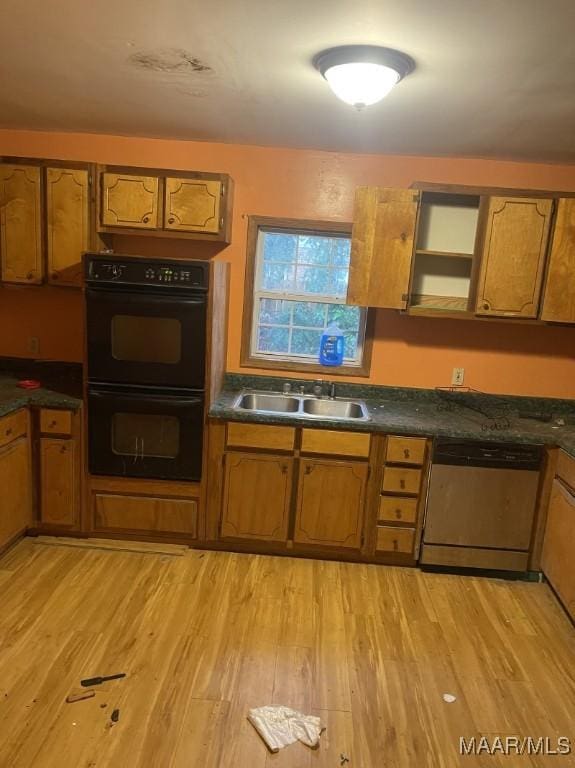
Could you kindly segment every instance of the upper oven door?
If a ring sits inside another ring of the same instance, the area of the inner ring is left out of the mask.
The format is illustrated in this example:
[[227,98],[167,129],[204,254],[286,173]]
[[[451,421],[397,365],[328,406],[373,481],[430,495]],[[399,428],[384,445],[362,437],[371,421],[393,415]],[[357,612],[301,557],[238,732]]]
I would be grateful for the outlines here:
[[200,390],[204,389],[206,340],[206,293],[172,295],[108,290],[88,288],[86,292],[87,315],[88,376],[91,381],[134,384],[146,386],[181,387]]

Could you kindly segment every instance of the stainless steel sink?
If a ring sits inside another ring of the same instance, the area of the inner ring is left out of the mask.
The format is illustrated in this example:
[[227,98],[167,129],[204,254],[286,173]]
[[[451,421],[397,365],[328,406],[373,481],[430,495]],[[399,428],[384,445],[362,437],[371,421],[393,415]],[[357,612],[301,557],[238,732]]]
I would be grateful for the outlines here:
[[298,412],[300,405],[300,399],[295,397],[286,396],[279,394],[255,393],[247,393],[241,395],[235,407],[240,409],[253,411],[266,412],[293,413]]
[[326,399],[302,395],[285,395],[278,393],[243,391],[238,397],[233,406],[236,410],[245,410],[257,413],[302,417],[302,418],[344,421],[369,421],[370,417],[364,401],[340,399]]
[[337,400],[303,399],[303,412],[308,415],[329,418],[362,419],[365,415],[365,406],[355,401]]

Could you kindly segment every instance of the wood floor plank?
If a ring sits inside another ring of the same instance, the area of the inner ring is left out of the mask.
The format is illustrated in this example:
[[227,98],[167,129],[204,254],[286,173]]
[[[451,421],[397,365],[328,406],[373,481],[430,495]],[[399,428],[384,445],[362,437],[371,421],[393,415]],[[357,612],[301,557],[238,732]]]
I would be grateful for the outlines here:
[[[23,540],[0,559],[0,768],[248,768],[335,768],[348,756],[347,768],[488,768],[574,766],[575,757],[459,755],[459,738],[506,736],[543,737],[571,736],[575,695],[575,630],[547,585],[438,574],[391,567],[188,550],[175,555],[150,549],[73,547]],[[285,705],[320,716],[326,728],[317,751],[297,743],[273,756],[246,718],[249,708],[268,704]],[[94,698],[68,705],[64,699],[83,677],[125,671],[128,677],[98,686]],[[452,705],[443,701],[443,692],[457,696]],[[113,709],[121,711],[118,723],[110,722]]]

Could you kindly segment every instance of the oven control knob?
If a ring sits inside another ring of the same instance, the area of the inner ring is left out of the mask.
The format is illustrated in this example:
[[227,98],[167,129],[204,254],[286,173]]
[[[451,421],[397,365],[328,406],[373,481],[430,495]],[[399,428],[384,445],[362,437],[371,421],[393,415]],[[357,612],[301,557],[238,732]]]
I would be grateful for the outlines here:
[[111,275],[112,279],[119,279],[122,275],[124,270],[124,266],[122,265],[115,265],[117,264],[111,266]]

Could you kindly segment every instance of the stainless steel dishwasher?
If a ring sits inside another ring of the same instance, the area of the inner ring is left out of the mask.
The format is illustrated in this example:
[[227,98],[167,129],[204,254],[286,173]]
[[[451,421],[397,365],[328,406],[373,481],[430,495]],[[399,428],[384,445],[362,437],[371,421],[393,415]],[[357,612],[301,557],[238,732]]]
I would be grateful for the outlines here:
[[543,452],[543,446],[461,440],[452,438],[437,438],[434,444],[420,562],[424,564],[521,571],[527,570],[530,544],[532,535]]

